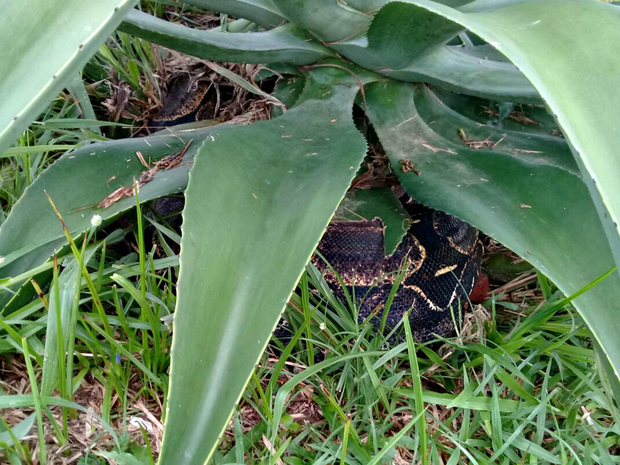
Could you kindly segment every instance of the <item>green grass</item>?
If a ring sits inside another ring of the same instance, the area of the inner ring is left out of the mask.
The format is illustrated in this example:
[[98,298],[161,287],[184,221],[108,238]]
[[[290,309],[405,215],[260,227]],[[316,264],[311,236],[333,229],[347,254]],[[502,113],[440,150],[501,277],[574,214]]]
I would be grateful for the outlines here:
[[[511,290],[510,300],[490,299],[484,310],[478,308],[459,338],[413,348],[413,340],[391,345],[368,324],[359,325],[350,309],[336,301],[315,268],[309,267],[285,315],[294,338],[285,346],[274,340],[258,366],[212,463],[286,463],[290,464],[337,463],[497,463],[558,464],[618,463],[618,410],[606,395],[588,335],[570,306],[539,274],[536,281]],[[72,257],[61,266],[44,295],[2,321],[5,330],[0,337],[5,369],[12,364],[28,367],[17,377],[2,382],[6,394],[15,394],[25,384],[30,401],[19,409],[26,415],[35,412],[38,436],[25,436],[14,426],[12,445],[6,443],[4,455],[12,463],[31,463],[36,454],[54,454],[63,447],[77,448],[86,417],[69,406],[76,402],[96,411],[101,419],[94,422],[90,447],[95,454],[112,452],[107,458],[142,457],[140,463],[149,463],[149,450],[156,453],[162,436],[157,422],[163,422],[171,335],[166,323],[174,307],[174,267],[178,265],[178,256],[156,257],[137,229],[137,220],[123,234],[138,247],[126,248],[118,231],[91,233],[89,241],[75,246]],[[76,304],[64,320],[54,314],[54,300],[64,298],[57,290],[66,277],[78,287]],[[51,365],[61,374],[55,395],[66,403],[57,407],[40,387]],[[49,349],[61,347],[63,334],[72,357],[47,357]],[[117,448],[103,427],[109,424],[119,438]],[[49,332],[51,318],[55,317],[62,331]],[[85,398],[83,390],[103,393],[94,400]],[[136,416],[151,429],[142,436]],[[543,313],[546,321],[532,324]],[[530,296],[517,304],[520,295]],[[6,420],[14,421],[15,411]]]
[[[579,316],[542,274],[530,273],[506,293],[494,296],[468,316],[460,337],[429,344],[415,345],[410,337],[391,345],[368,324],[359,324],[350,305],[336,300],[316,269],[309,267],[284,314],[293,338],[284,345],[274,339],[255,370],[212,463],[335,464],[607,464],[620,463],[619,411],[607,394],[605,374],[597,368],[595,351]],[[80,238],[64,256],[22,277],[27,298],[0,321],[0,410],[0,462],[14,464],[49,463],[152,464],[159,450],[165,416],[178,258],[173,251],[179,235],[159,219],[151,219],[145,208],[102,230],[91,230],[84,241]],[[93,123],[93,115],[104,122],[110,118],[103,103],[114,96],[118,85],[128,85],[135,99],[120,122],[137,121],[148,108],[143,99],[159,96],[158,69],[161,51],[139,40],[118,33],[87,66],[83,80],[71,86],[76,99],[63,96],[0,159],[0,224],[27,187],[61,154],[87,143],[126,135],[126,128]],[[156,251],[145,239],[143,228],[156,220],[162,249]],[[146,2],[155,14],[163,15],[162,2]],[[93,105],[78,97],[82,88],[89,90]],[[114,85],[100,79],[118,75]]]

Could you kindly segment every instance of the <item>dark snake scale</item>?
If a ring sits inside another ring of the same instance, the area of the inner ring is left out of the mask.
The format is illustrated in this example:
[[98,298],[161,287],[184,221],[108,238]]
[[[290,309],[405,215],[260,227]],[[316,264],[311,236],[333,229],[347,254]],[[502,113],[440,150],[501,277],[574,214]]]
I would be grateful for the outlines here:
[[383,225],[379,220],[330,224],[317,248],[319,254],[313,255],[312,262],[323,274],[326,281],[336,296],[345,303],[346,297],[340,285],[341,281],[345,284],[350,296],[354,295],[360,323],[370,318],[375,328],[380,326],[385,306],[396,279],[400,281],[385,321],[386,331],[396,327],[402,319],[404,313],[409,311],[409,320],[414,338],[419,342],[434,339],[434,335],[446,337],[454,333],[455,323],[460,324],[468,296],[474,288],[480,272],[480,263],[482,248],[478,230],[454,217],[438,211],[429,211],[413,217],[413,224],[394,254],[385,257]]

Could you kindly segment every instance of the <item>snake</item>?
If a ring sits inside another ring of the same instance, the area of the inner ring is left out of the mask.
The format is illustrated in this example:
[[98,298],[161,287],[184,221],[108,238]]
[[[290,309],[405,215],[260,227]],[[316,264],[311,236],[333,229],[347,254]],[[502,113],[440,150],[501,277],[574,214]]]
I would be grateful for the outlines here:
[[374,327],[390,331],[398,327],[405,314],[407,314],[413,338],[418,342],[425,342],[439,337],[449,337],[460,327],[465,312],[469,305],[469,298],[480,279],[483,247],[479,231],[471,225],[443,212],[424,208],[422,212],[412,216],[411,226],[394,253],[386,255],[384,245],[384,226],[380,219],[330,223],[319,243],[311,262],[320,271],[335,296],[344,302],[353,302],[357,311],[359,324],[370,320]]
[[[385,253],[385,228],[380,218],[364,219],[357,221],[332,221],[327,227],[311,259],[312,265],[317,268],[335,297],[353,306],[360,324],[370,322],[374,328],[394,333],[406,314],[414,341],[423,342],[453,335],[460,326],[474,294],[485,296],[488,283],[481,271],[481,260],[483,249],[481,234],[475,227],[449,214],[414,203],[406,194],[398,198],[411,217],[410,226],[396,250],[390,254]],[[182,76],[172,83],[164,106],[153,119],[153,126],[165,127],[200,120],[209,110],[205,101],[206,89],[204,85],[193,85],[188,76]],[[182,211],[183,198],[163,198],[154,202],[153,209],[160,216]]]

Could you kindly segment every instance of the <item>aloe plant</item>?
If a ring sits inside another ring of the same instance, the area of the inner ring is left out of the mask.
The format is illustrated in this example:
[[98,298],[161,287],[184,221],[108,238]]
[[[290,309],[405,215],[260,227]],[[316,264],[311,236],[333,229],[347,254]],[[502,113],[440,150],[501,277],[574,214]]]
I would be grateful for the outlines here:
[[[187,188],[167,419],[160,464],[200,464],[209,459],[296,283],[366,153],[366,143],[350,116],[355,103],[365,111],[403,187],[415,199],[468,221],[533,263],[569,297],[589,327],[613,385],[620,383],[620,320],[615,317],[620,299],[620,275],[613,271],[620,259],[618,175],[620,162],[614,155],[620,143],[620,94],[615,91],[620,70],[615,47],[620,41],[620,8],[594,0],[397,0],[331,0],[194,0],[185,2],[253,21],[255,32],[200,31],[167,22],[132,9],[120,29],[159,44],[210,60],[268,64],[283,74],[275,94],[289,107],[280,117],[246,126],[222,125],[170,135],[96,144],[63,157],[32,185],[0,229],[1,285],[15,290],[30,276],[47,268],[49,256],[66,242],[42,190],[54,198],[73,236],[88,230],[92,213],[109,219],[133,205],[134,199],[125,198],[106,210],[93,206],[119,187],[126,186],[143,171],[138,159],[126,155],[139,150],[154,161],[186,148],[185,159],[194,161],[190,172],[187,163],[158,175],[141,189],[140,202]],[[507,119],[515,104],[523,104],[536,118],[530,127]],[[30,96],[43,89],[17,82],[0,89],[3,98],[15,89]],[[475,110],[498,101],[499,115],[481,117]],[[0,134],[15,134],[3,108]],[[6,292],[0,298],[9,313],[16,298]],[[67,189],[66,179],[80,179],[84,182]]]

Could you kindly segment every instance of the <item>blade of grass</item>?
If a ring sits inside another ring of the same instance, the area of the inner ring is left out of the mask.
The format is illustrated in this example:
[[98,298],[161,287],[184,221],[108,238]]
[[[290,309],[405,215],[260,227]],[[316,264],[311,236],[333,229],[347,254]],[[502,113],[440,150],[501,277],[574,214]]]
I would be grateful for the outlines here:
[[340,463],[341,465],[345,465],[346,463],[348,444],[349,433],[351,429],[351,421],[350,419],[345,422],[343,436],[341,447],[341,456]]
[[428,463],[427,448],[427,436],[425,416],[425,410],[421,378],[415,345],[409,321],[409,312],[405,312],[403,318],[403,322],[405,329],[408,355],[411,369],[411,373],[414,395],[414,412],[419,418],[416,425],[416,435],[419,439],[422,464],[425,465]]
[[21,341],[26,365],[31,388],[37,422],[37,426],[39,446],[39,456],[40,463],[44,464],[47,462],[46,455],[45,435],[43,428],[43,424],[42,405],[36,377],[30,356],[28,344],[24,337]]
[[272,95],[263,91],[255,85],[229,70],[218,65],[216,63],[207,61],[206,63],[209,68],[233,82],[249,92],[258,95],[262,97],[271,103],[286,110],[286,106],[282,102]]
[[[82,116],[84,119],[97,121],[96,115],[92,105],[86,88],[80,72],[67,84],[67,89],[75,100],[79,106]],[[102,134],[99,126],[94,126],[88,129],[101,137]]]
[[141,362],[130,352],[121,345],[115,339],[84,315],[82,315],[83,320],[89,324],[94,330],[111,344],[118,352],[122,354],[130,360],[149,378],[157,385],[161,386],[162,382],[161,378],[153,373],[145,364]]
[[423,421],[425,412],[423,411],[419,413],[396,434],[373,458],[367,465],[376,465],[380,464],[383,457],[395,447],[403,436],[408,433],[408,431],[422,419]]

